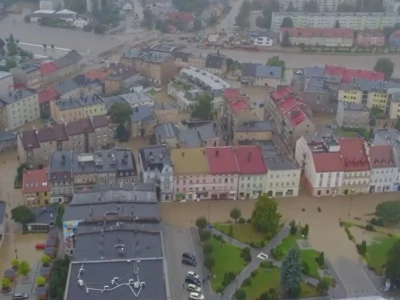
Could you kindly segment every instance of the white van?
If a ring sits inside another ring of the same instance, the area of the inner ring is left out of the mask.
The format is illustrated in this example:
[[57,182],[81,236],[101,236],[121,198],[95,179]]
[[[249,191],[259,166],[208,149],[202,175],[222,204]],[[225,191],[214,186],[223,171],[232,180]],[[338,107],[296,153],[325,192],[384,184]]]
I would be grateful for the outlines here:
[[201,293],[191,292],[189,296],[189,300],[204,300],[204,296]]

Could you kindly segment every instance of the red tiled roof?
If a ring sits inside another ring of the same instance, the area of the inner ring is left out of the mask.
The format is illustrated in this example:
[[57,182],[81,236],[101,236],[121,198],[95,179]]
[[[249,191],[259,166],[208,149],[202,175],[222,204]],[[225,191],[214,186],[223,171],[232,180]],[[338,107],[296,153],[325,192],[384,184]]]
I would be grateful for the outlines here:
[[209,166],[210,174],[239,174],[239,168],[237,163],[235,154],[232,147],[214,147],[212,148],[206,148],[206,154]]
[[326,65],[325,68],[325,75],[330,75],[341,76],[342,78],[342,82],[345,83],[351,83],[354,79],[358,79],[375,80],[380,81],[385,79],[385,75],[381,72],[377,72],[369,70],[353,69],[348,69],[344,67],[338,66],[334,66]]
[[45,76],[50,74],[58,70],[56,66],[53,62],[49,62],[42,64],[40,67],[41,76]]
[[243,112],[245,110],[249,108],[249,106],[245,100],[242,99],[229,103],[230,108],[235,115],[237,116]]
[[301,110],[298,108],[297,110],[293,110],[289,112],[286,113],[285,116],[289,121],[291,123],[292,127],[296,127],[296,126],[304,121],[307,117],[305,113]]
[[71,136],[79,134],[88,133],[94,132],[94,130],[91,122],[89,118],[84,118],[86,119],[81,119],[71,122],[67,123],[65,127],[66,133],[67,131],[68,136]]
[[91,121],[94,128],[104,127],[109,125],[109,120],[107,116],[105,115],[100,115],[92,117]]
[[398,30],[394,31],[391,35],[390,33],[390,38],[395,37],[396,38],[400,37],[400,30]]
[[388,145],[374,145],[376,146],[371,146],[369,150],[370,162],[372,168],[386,168],[395,167],[393,152],[392,146]]
[[335,37],[352,38],[353,40],[354,34],[352,29],[344,28],[281,28],[281,33],[286,34],[284,33],[288,33],[290,37],[310,37],[308,38],[315,37]]
[[332,152],[330,153],[313,153],[312,156],[316,173],[335,172],[340,172],[344,170],[340,156],[339,152]]
[[194,16],[192,14],[185,12],[172,12],[168,14],[168,18],[171,19],[176,20],[187,23],[188,22],[190,22],[194,20]]
[[278,101],[282,99],[288,95],[292,93],[297,94],[288,86],[282,86],[275,91],[270,94],[271,98],[276,101]]
[[339,153],[340,153],[343,166],[344,166],[344,171],[352,172],[363,171],[369,171],[370,167],[365,149],[364,143],[364,139],[359,138],[354,138],[352,139],[342,139],[339,141],[340,149]]
[[48,176],[47,172],[48,170],[49,169],[45,168],[43,169],[29,170],[25,170],[23,174],[23,183],[22,192],[25,193],[50,192],[50,186],[48,182]]
[[87,71],[84,75],[87,79],[91,81],[98,80],[103,80],[110,75],[110,72],[104,71],[98,69],[95,69]]
[[224,92],[224,95],[227,101],[230,102],[234,100],[235,100],[240,97],[240,94],[239,90],[231,88],[230,89],[226,89]]
[[256,146],[242,146],[235,149],[236,158],[239,168],[240,174],[265,174],[267,171],[262,155],[260,148]]
[[59,141],[67,141],[68,139],[64,124],[56,124],[50,127],[45,127],[38,130],[36,130],[36,134],[37,138],[40,143],[44,142],[61,140]]
[[50,87],[38,93],[39,103],[41,104],[45,103],[50,102],[58,98],[61,95],[52,87]]

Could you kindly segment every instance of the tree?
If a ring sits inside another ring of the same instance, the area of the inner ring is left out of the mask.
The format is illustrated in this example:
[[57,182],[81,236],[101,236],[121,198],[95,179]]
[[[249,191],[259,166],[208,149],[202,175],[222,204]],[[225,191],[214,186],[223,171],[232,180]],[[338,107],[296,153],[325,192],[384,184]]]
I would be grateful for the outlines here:
[[47,255],[43,255],[41,259],[41,261],[44,266],[48,266],[50,264],[51,260],[51,258]]
[[301,233],[304,238],[307,238],[309,233],[309,225],[307,224],[302,228]]
[[245,300],[246,298],[246,292],[245,290],[241,288],[241,289],[236,290],[235,294],[235,298],[238,300]]
[[110,116],[110,119],[113,124],[124,125],[129,119],[133,112],[131,107],[130,104],[123,102],[125,103],[114,103],[110,108],[108,111],[107,115]]
[[399,256],[400,250],[400,239],[398,239],[393,245],[391,249],[389,250],[387,254],[387,258],[385,266],[385,273],[386,277],[390,279],[393,283],[394,282],[400,278],[400,254]]
[[9,278],[3,278],[1,282],[1,286],[2,290],[9,290],[11,282]]
[[290,2],[286,10],[286,11],[291,12],[296,12],[297,10],[294,6],[292,2]]
[[9,38],[9,42],[12,43],[16,42],[15,41],[13,34],[10,34]]
[[299,288],[301,284],[302,278],[302,265],[300,257],[300,252],[297,248],[293,247],[288,252],[282,263],[281,272],[281,286],[284,292],[292,296],[298,296],[297,292],[300,292]]
[[173,0],[172,3],[174,7],[178,9],[178,11],[182,11],[196,14],[200,14],[208,5],[209,4],[209,0],[193,0],[189,1],[183,0]]
[[336,20],[335,24],[335,28],[340,28],[340,24],[339,20]]
[[152,13],[150,9],[147,9],[143,11],[143,15],[142,26],[147,28],[149,29],[153,29],[153,17]]
[[14,56],[18,54],[18,48],[17,44],[13,41],[9,41],[7,44],[7,49],[9,57],[10,56]]
[[306,12],[318,12],[319,10],[317,2],[314,0],[310,0],[306,2],[305,2],[303,6],[303,10]]
[[385,74],[385,79],[390,79],[393,73],[394,69],[394,64],[392,60],[388,58],[379,58],[376,62],[374,67],[374,71],[379,72],[381,72]]
[[13,268],[14,269],[18,269],[19,265],[19,260],[16,258],[15,258],[11,260],[11,264]]
[[213,107],[212,100],[211,96],[204,94],[196,98],[197,102],[192,111],[191,116],[194,118],[199,118],[205,120],[209,120],[211,116]]
[[284,47],[290,47],[291,45],[289,34],[287,31],[286,31],[283,36],[283,38],[281,42],[281,45]]
[[393,201],[388,201],[378,204],[376,207],[375,215],[380,218],[384,221],[384,223],[392,225],[397,225],[400,221],[400,202],[397,200],[391,200]]
[[19,268],[18,270],[20,275],[25,276],[29,275],[28,274],[31,270],[29,263],[27,261],[23,261],[19,264]]
[[262,16],[258,16],[256,19],[255,24],[258,28],[267,28],[266,19]]
[[46,282],[46,279],[44,277],[40,276],[41,277],[37,277],[36,282],[37,285],[40,286],[44,286]]
[[265,27],[262,28],[269,28],[271,27],[272,13],[280,11],[280,5],[278,1],[276,0],[270,0],[272,1],[268,1],[268,3],[265,7],[263,11],[263,15],[265,23]]
[[207,227],[208,223],[207,219],[205,217],[201,217],[197,219],[195,223],[198,228],[202,230],[203,230]]
[[257,231],[262,232],[268,234],[272,237],[277,233],[281,216],[278,212],[277,209],[278,206],[276,201],[264,194],[259,197],[257,203],[256,201],[255,207],[252,213],[251,222],[253,226]]
[[[78,0],[66,0],[68,1],[64,1],[66,8],[70,10],[74,11],[80,14],[83,14],[87,12],[87,3],[86,1]],[[95,2],[97,1],[92,1]]]
[[282,74],[284,74],[285,68],[285,62],[278,57],[280,56],[274,56],[270,58],[269,58],[266,64],[266,65],[271,66],[277,66],[282,67]]
[[243,29],[247,29],[250,25],[250,21],[249,19],[250,13],[252,9],[252,5],[250,1],[246,0],[242,2],[242,4],[238,14],[236,18],[235,19],[236,25]]
[[319,282],[317,286],[317,291],[318,291],[323,295],[327,295],[327,293],[329,289],[330,282],[328,278],[324,277],[319,281]]
[[293,22],[291,18],[289,17],[285,17],[282,22],[281,27],[282,28],[293,28]]
[[295,220],[293,220],[289,223],[290,229],[290,233],[292,236],[296,235],[298,227],[297,229],[297,226]]
[[212,270],[212,269],[215,265],[216,262],[214,257],[210,255],[206,256],[206,257],[204,261],[204,265],[208,270]]
[[376,126],[376,121],[375,117],[371,117],[369,121],[369,126],[373,127]]
[[22,206],[24,205],[13,208],[11,211],[11,216],[12,220],[18,223],[22,224],[26,224],[30,222],[34,221],[35,217],[34,213],[26,206]]
[[106,29],[105,25],[98,23],[94,25],[94,33],[99,34],[103,34],[106,30]]
[[241,216],[242,215],[240,209],[236,208],[233,208],[230,213],[230,217],[235,220],[236,223],[237,221]]

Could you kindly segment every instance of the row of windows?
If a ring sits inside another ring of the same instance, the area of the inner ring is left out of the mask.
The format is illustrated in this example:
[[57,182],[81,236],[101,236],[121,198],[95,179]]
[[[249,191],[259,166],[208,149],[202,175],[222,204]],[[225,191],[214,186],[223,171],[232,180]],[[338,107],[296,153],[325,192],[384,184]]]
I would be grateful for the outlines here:
[[[184,192],[189,191],[205,191],[206,189],[206,187],[201,187],[203,188],[198,187],[192,188],[194,187],[185,188],[187,187],[181,188],[177,187],[176,190],[176,192],[180,192],[180,191]],[[226,188],[226,186],[223,186],[219,188],[213,185],[212,190],[232,190],[231,191],[236,189],[232,186],[229,187],[229,189]]]

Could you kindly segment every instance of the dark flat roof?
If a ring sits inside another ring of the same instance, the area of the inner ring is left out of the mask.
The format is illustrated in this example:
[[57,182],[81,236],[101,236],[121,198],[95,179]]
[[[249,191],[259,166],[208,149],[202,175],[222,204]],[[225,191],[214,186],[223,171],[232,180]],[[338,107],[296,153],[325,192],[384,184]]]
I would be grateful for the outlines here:
[[[111,260],[91,262],[72,262],[70,266],[69,276],[64,297],[65,300],[85,299],[86,300],[108,300],[112,299],[125,300],[130,300],[134,299],[143,300],[167,300],[165,277],[162,259],[141,259],[139,263],[134,260],[109,261]],[[134,284],[129,284],[129,279],[143,283],[145,286],[136,288]],[[111,280],[117,277],[117,284],[112,285]],[[108,290],[104,290],[105,286],[108,286]],[[137,269],[137,274],[134,273]]]

